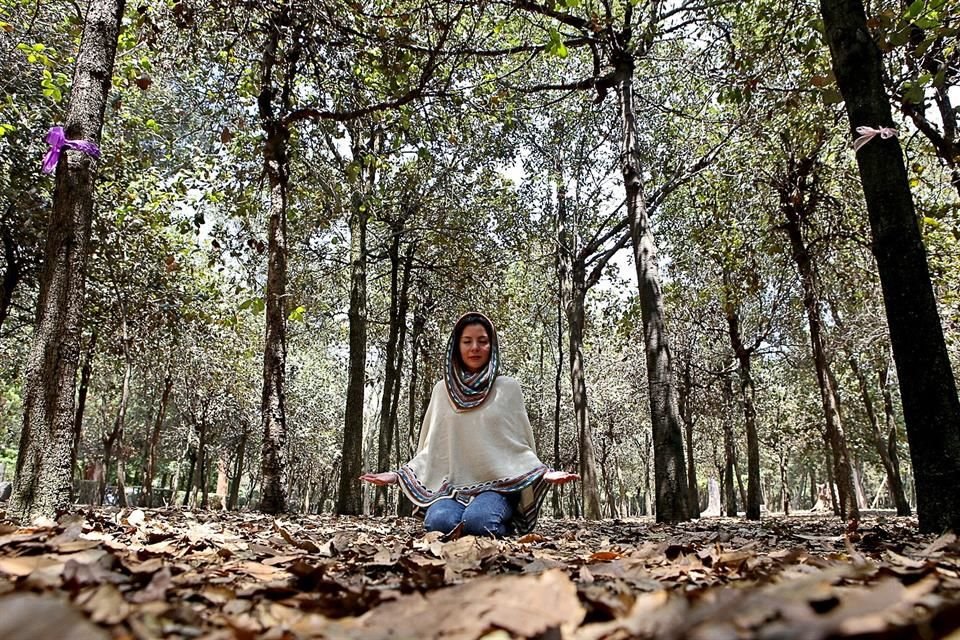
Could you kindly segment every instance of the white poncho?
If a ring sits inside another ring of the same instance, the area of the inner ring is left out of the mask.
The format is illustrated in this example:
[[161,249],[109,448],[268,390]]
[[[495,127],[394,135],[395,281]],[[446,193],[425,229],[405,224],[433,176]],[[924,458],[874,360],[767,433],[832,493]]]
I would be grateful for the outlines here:
[[549,470],[537,457],[532,429],[523,402],[521,387],[515,378],[501,376],[496,378],[488,398],[478,408],[460,412],[454,409],[443,382],[435,384],[422,427],[416,456],[398,471],[401,488],[414,504],[424,508],[442,498],[454,498],[466,504],[484,490],[519,494],[519,501],[509,525],[515,532],[524,533],[533,528],[548,486],[542,476]]

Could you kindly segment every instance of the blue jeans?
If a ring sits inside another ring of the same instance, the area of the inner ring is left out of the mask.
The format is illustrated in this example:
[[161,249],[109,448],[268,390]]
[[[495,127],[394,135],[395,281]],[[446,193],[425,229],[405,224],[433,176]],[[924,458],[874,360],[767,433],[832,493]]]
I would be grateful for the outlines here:
[[508,533],[507,523],[513,514],[518,499],[518,495],[506,495],[491,490],[479,494],[466,506],[451,498],[442,499],[432,504],[425,513],[424,526],[427,531],[439,531],[448,534],[462,522],[464,534],[479,536],[491,535],[495,537],[502,537]]

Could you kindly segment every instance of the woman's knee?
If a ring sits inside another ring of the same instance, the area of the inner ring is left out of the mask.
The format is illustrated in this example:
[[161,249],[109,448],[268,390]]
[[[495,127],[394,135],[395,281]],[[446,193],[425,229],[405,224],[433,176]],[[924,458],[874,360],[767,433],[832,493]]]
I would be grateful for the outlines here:
[[508,497],[494,492],[485,492],[476,497],[465,509],[462,516],[465,534],[481,536],[490,535],[501,537],[509,533],[507,524],[513,512],[513,508]]
[[428,508],[424,518],[424,528],[428,531],[438,531],[444,533],[448,533],[454,529],[460,522],[465,508],[458,501],[451,499],[441,499]]

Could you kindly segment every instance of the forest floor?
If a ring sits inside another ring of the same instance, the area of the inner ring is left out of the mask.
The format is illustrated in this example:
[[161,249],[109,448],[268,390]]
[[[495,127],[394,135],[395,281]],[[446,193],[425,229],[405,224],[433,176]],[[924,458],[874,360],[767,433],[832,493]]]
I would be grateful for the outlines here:
[[283,639],[287,638],[410,639],[447,638],[497,640],[524,638],[595,640],[630,638],[689,638],[716,640],[740,638],[960,638],[960,543],[955,535],[920,536],[914,519],[877,516],[846,526],[836,518],[812,516],[766,517],[760,522],[715,517],[669,527],[644,518],[600,521],[542,520],[535,534],[501,541],[471,537],[448,541],[425,533],[416,519],[320,516],[271,517],[254,513],[91,508],[24,529],[0,520],[0,639],[208,638]]

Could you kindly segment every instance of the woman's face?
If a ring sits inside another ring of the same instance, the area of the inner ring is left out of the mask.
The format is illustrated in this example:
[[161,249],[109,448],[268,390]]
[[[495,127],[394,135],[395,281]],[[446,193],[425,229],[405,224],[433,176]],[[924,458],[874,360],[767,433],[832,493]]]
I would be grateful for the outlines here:
[[485,367],[490,360],[491,350],[490,338],[485,328],[481,323],[466,325],[462,331],[459,343],[459,351],[461,359],[468,371],[475,372]]

